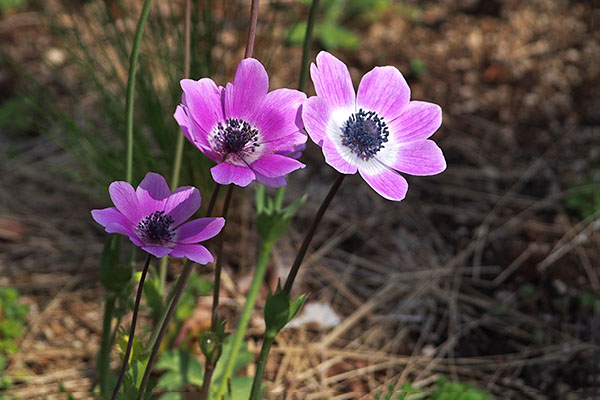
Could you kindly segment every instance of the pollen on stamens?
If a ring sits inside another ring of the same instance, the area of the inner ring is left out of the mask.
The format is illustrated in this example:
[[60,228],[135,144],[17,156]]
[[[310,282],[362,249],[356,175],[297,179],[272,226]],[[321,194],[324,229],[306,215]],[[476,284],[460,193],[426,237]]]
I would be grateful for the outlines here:
[[147,216],[137,225],[136,230],[140,237],[150,244],[164,244],[172,240],[176,232],[170,229],[174,219],[169,215],[165,215],[165,211],[157,211]]
[[344,124],[342,128],[342,145],[350,148],[353,153],[363,160],[369,160],[383,148],[389,137],[389,130],[383,118],[379,117],[377,113],[372,111],[365,111],[361,109],[356,113],[352,114]]
[[217,126],[217,130],[213,137],[215,145],[215,150],[225,155],[230,154],[242,155],[250,153],[254,153],[259,146],[259,134],[258,130],[254,128],[246,121],[239,119],[227,119],[224,123],[220,122]]

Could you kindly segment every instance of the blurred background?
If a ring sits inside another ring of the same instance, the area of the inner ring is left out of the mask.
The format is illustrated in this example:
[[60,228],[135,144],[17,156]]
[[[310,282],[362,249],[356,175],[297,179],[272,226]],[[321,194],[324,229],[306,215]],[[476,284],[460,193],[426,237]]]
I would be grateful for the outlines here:
[[[325,48],[348,65],[355,84],[375,65],[398,66],[411,86],[413,99],[439,103],[444,111],[444,125],[433,137],[444,151],[449,169],[437,177],[408,178],[410,186],[406,200],[397,204],[382,199],[357,176],[348,177],[319,229],[296,286],[297,294],[309,292],[308,313],[279,336],[266,371],[272,398],[305,399],[395,398],[400,389],[425,391],[425,398],[440,399],[443,393],[471,393],[473,399],[590,399],[600,396],[600,76],[600,6],[597,1],[555,0],[321,0],[311,56]],[[89,209],[108,207],[107,185],[124,177],[125,99],[129,50],[142,2],[131,0],[0,0],[0,341],[0,389],[19,398],[86,398],[95,381],[95,360],[100,338],[104,289],[99,281],[99,258],[107,234],[91,219]],[[172,116],[182,94],[178,84],[183,75],[183,0],[154,1],[143,40],[136,92],[134,182],[150,170],[170,177],[178,128]],[[250,1],[195,0],[192,15],[192,78],[212,77],[219,85],[231,80],[245,47]],[[255,56],[267,67],[272,88],[297,87],[303,39],[310,0],[261,1]],[[251,280],[258,240],[255,230],[254,188],[237,191],[226,234],[222,309],[233,328]],[[272,255],[267,283],[273,288],[278,277],[285,276],[310,220],[336,175],[312,143],[301,159],[308,167],[289,178],[288,202],[307,192],[309,199]],[[198,283],[171,335],[196,335],[209,324],[211,297]],[[210,193],[209,161],[186,142],[180,183],[198,185],[206,200]],[[257,352],[264,327],[261,309],[267,292],[265,287],[249,330],[250,351]],[[212,265],[198,270],[198,279],[212,280]],[[168,279],[177,277],[182,266],[173,261]],[[253,374],[251,363],[242,373]],[[315,94],[310,82],[306,93]]]

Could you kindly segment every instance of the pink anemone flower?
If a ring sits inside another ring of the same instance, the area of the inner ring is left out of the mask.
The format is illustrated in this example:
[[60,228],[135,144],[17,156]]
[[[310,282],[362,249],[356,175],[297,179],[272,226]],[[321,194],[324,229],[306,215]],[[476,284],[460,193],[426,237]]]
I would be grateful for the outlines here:
[[354,174],[358,171],[365,181],[378,193],[386,199],[399,201],[404,198],[408,189],[408,183],[397,171],[413,175],[435,175],[445,170],[446,163],[441,150],[429,137],[440,127],[442,120],[441,108],[437,104],[410,100],[410,88],[397,68],[392,66],[376,67],[363,76],[356,95],[347,66],[331,54],[321,51],[310,69],[317,96],[310,97],[303,105],[302,116],[305,128],[312,140],[322,148],[326,162],[342,174]]
[[234,184],[244,187],[256,179],[261,183],[274,187],[286,185],[285,175],[305,166],[293,157],[294,149],[298,149],[308,140],[303,130],[300,108],[306,98],[305,93],[290,89],[278,89],[268,93],[269,83],[267,72],[257,59],[247,58],[239,63],[233,83],[228,83],[224,88],[216,85],[209,77],[198,80],[182,79],[181,84],[183,91],[182,104],[178,106],[174,115],[187,139],[217,164],[211,170],[212,178],[219,184]]
[[199,243],[218,235],[225,223],[224,218],[198,218],[185,223],[201,206],[201,193],[194,187],[189,186],[181,187],[171,193],[168,185],[161,175],[149,172],[135,190],[128,182],[117,181],[110,184],[109,193],[115,207],[91,211],[93,219],[105,228],[106,232],[125,235],[137,246],[158,258],[168,255],[178,258],[185,257],[200,264],[206,264],[215,260],[209,251]]

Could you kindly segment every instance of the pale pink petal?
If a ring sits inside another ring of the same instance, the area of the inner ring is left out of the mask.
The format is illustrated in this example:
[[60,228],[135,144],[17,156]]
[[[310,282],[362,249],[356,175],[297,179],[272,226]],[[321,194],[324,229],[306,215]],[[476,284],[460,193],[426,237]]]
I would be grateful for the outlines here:
[[297,160],[280,155],[272,154],[260,158],[250,165],[250,168],[254,171],[268,178],[276,178],[287,174],[298,169],[306,167],[306,166]]
[[[198,81],[187,79],[183,79],[180,83],[184,93],[184,105],[187,106],[188,115],[197,125],[204,135],[208,135],[217,123],[224,120],[221,99],[221,91],[211,79],[207,78],[203,78]],[[188,124],[188,129],[193,127]],[[191,134],[195,133],[193,128]]]
[[331,108],[336,108],[340,107],[347,108],[354,108],[355,104],[355,94],[352,82],[347,66],[338,59],[329,53],[322,51],[316,56],[316,65],[312,64],[310,70],[311,76],[317,95],[325,100]]
[[136,193],[131,185],[124,181],[115,181],[109,185],[109,192],[111,199],[118,210],[129,219],[132,223],[137,224],[144,216],[143,211],[140,207]]
[[227,84],[225,89],[224,100],[225,118],[247,118],[253,115],[256,108],[260,106],[267,93],[269,84],[268,77],[266,70],[258,60],[251,58],[247,58],[240,61],[236,73],[233,84]]
[[176,227],[188,219],[200,208],[201,202],[201,196],[199,191],[194,187],[186,186],[184,187],[180,187],[167,198],[165,203],[164,210],[166,215],[170,215],[173,219],[172,227]]
[[323,139],[327,137],[327,128],[331,113],[327,102],[323,99],[314,95],[313,97],[308,98],[302,107],[302,117],[305,129],[313,142],[322,147]]
[[384,67],[376,67],[363,76],[358,88],[356,104],[358,109],[362,109],[366,111],[374,111],[386,121],[390,121],[399,116],[410,99],[410,88],[402,75],[398,69],[392,66],[386,66]]
[[158,258],[160,258],[169,254],[173,251],[173,249],[168,247],[154,246],[143,246],[142,249]]
[[233,183],[241,187],[244,187],[251,183],[255,178],[254,172],[249,167],[231,164],[227,162],[223,162],[210,169],[214,180],[220,184],[225,185]]
[[442,110],[437,104],[419,101],[410,101],[404,109],[399,117],[389,122],[386,121],[390,131],[390,135],[394,142],[404,143],[424,140],[428,138],[441,126],[442,120]]
[[185,257],[192,261],[202,265],[215,261],[212,255],[204,246],[197,244],[176,244],[173,250],[170,254],[171,257],[181,258]]
[[379,194],[388,200],[399,201],[405,198],[408,188],[408,184],[404,177],[389,168],[382,168],[375,171],[371,170],[359,169],[359,173],[368,184]]
[[191,243],[195,243],[207,240],[217,235],[223,227],[225,223],[225,219],[220,217],[218,218],[201,218],[190,221],[180,226],[177,231],[177,243],[182,243],[186,244]]
[[325,138],[322,149],[325,157],[326,162],[337,170],[338,172],[346,174],[355,174],[357,170],[357,166],[351,163],[344,159],[337,149],[334,143],[329,139]]
[[394,164],[389,166],[402,172],[414,175],[424,176],[429,175],[434,175],[443,172],[446,168],[446,162],[442,152],[435,142],[428,140],[404,144],[398,147]]

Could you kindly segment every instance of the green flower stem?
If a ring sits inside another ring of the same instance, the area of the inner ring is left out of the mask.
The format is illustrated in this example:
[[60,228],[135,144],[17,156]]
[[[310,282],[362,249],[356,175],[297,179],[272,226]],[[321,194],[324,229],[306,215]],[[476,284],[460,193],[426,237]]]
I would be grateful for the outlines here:
[[[154,332],[147,347],[152,349],[141,383],[137,399],[139,400],[143,398],[149,381],[153,366],[156,360],[163,339],[165,335],[178,303],[187,285],[193,269],[193,263],[188,260],[185,265],[176,285],[175,292],[164,316],[161,315],[160,328],[157,332],[156,338]],[[209,218],[213,212],[221,185],[216,183],[213,192],[206,214]],[[225,215],[227,210],[222,211]]]
[[107,294],[105,302],[102,335],[99,355],[98,356],[98,364],[97,371],[101,395],[104,399],[108,391],[108,383],[110,359],[112,322],[115,307],[116,297],[113,292]]
[[[190,65],[191,53],[190,49],[191,45],[191,0],[186,0],[184,27],[184,78],[189,78],[190,72]],[[180,174],[184,144],[184,136],[183,132],[180,132],[177,138],[171,181],[171,187],[177,188],[179,184]],[[166,282],[168,260],[168,256],[161,258],[159,267],[160,287],[163,290]]]
[[218,390],[216,399],[220,399],[225,393],[228,381],[232,374],[235,362],[241,347],[244,336],[261,286],[263,282],[266,269],[273,244],[272,242],[262,242],[258,258],[256,267],[250,289],[248,293],[244,307],[239,320],[238,325],[233,337],[231,352],[227,360]]
[[127,347],[117,382],[113,391],[111,399],[114,400],[116,399],[121,385],[123,381],[129,363],[129,359],[133,346],[138,313],[143,291],[143,286],[148,270],[151,258],[151,254],[148,254],[144,265],[137,292],[133,313]]
[[[222,265],[222,257],[224,236],[222,232],[218,239],[217,251],[215,269],[215,274],[213,290],[213,301],[211,313],[211,331],[216,333],[218,323],[217,310],[219,302],[220,284]],[[204,400],[208,399],[208,395],[210,387],[212,375],[219,357],[217,356],[205,363],[204,378],[200,398]],[[223,218],[227,218],[229,208],[233,192],[234,185],[229,185],[228,190],[223,208]]]
[[[267,359],[272,345],[275,339],[275,336],[270,337],[266,336],[265,337],[262,344],[261,350],[258,361],[257,361],[255,377],[252,387],[251,391],[250,400],[259,400],[261,393],[262,379],[266,365]],[[257,377],[261,377],[258,380]]]
[[134,104],[135,82],[138,60],[142,36],[149,12],[152,0],[145,0],[143,6],[142,11],[137,26],[132,49],[130,59],[126,97],[126,136],[127,140],[126,155],[126,181],[131,183],[132,179],[133,163],[133,114]]
[[[289,295],[293,284],[304,257],[320,222],[325,212],[341,185],[345,176],[344,174],[339,174],[322,203],[314,218],[312,223],[298,252],[293,265],[291,268],[283,288],[283,292]],[[257,362],[257,368],[253,383],[252,395],[250,400],[256,400],[259,394],[265,366],[272,344],[276,336],[270,337],[265,335],[259,358]]]
[[308,75],[309,67],[308,69],[312,40],[312,36],[317,15],[319,6],[319,0],[313,0],[309,11],[309,15],[304,39],[299,82],[299,87],[298,87],[300,91],[305,91]]

